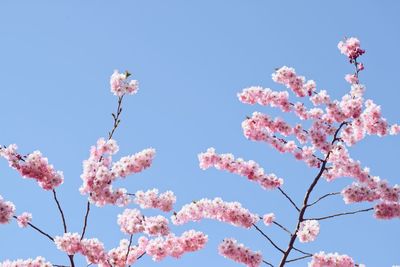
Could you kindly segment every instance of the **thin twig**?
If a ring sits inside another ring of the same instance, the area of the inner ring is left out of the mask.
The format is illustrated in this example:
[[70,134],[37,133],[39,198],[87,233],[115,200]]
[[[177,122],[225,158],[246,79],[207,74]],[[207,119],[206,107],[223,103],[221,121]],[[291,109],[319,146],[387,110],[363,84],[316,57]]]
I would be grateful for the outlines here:
[[86,213],[84,219],[84,225],[82,230],[81,239],[81,241],[84,237],[86,231],[88,218],[90,210],[90,203],[91,202],[87,201]]
[[314,256],[312,255],[307,255],[300,257],[285,261],[287,262],[285,263],[288,263],[304,259]]
[[340,213],[327,216],[323,217],[314,218],[308,219],[311,220],[323,220],[332,218],[346,215],[350,215],[359,213],[363,212],[367,212],[372,210],[375,208],[369,208],[365,209],[349,212]]
[[147,252],[143,252],[137,259],[138,260],[143,257],[146,253]]
[[64,233],[67,233],[67,226],[64,214],[60,204],[57,198],[56,192],[55,189],[52,190],[54,199],[55,200],[59,211],[61,215],[63,225],[64,229]]
[[293,200],[285,193],[281,187],[278,187],[278,189],[290,202],[295,208],[296,210],[300,212],[300,210]]
[[273,224],[277,225],[279,227],[290,235],[292,235],[292,233],[285,227],[279,223],[275,221],[273,221]]
[[262,262],[269,266],[274,267],[274,265],[270,263],[265,260],[262,260]]
[[262,234],[274,247],[282,253],[284,253],[283,249],[282,249],[275,244],[268,235],[267,235],[258,227],[257,226],[257,225],[253,223],[252,225],[254,226],[256,230]]
[[128,246],[126,255],[125,260],[125,265],[127,264],[128,258],[130,251],[130,250],[132,243],[133,234],[131,234],[130,237],[129,244]]
[[337,195],[341,193],[339,192],[331,192],[333,193],[329,193],[322,196],[315,201],[309,204],[308,203],[308,207],[315,205],[317,203],[323,199],[327,197]]
[[307,255],[311,256],[314,254],[306,252],[305,252],[293,246],[293,250],[295,250],[305,255]]
[[[54,242],[54,238],[45,232],[34,225],[32,223],[28,222],[27,224],[35,230],[39,232],[41,234],[45,236],[51,240],[53,242]],[[13,218],[17,220],[17,216],[14,215]]]

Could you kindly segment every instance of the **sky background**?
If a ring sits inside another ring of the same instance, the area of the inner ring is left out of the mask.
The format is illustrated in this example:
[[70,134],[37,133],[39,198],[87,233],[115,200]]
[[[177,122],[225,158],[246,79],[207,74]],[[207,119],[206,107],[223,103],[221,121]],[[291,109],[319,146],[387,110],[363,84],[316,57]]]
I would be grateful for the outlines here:
[[[89,156],[89,147],[112,128],[111,112],[115,111],[117,98],[109,92],[109,78],[114,69],[129,70],[140,83],[139,94],[125,98],[121,125],[114,136],[121,148],[115,159],[150,147],[156,148],[157,154],[152,168],[118,183],[132,192],[142,189],[173,190],[177,196],[176,211],[185,204],[203,197],[213,198],[219,196],[228,201],[238,200],[248,209],[259,214],[274,212],[279,222],[293,230],[297,214],[288,202],[276,191],[266,191],[242,177],[215,170],[201,171],[198,166],[197,154],[212,146],[219,152],[255,160],[269,172],[273,172],[285,179],[284,189],[299,203],[317,171],[288,155],[279,153],[268,145],[245,140],[240,123],[255,110],[276,116],[282,114],[272,108],[240,104],[235,94],[244,88],[255,84],[283,91],[283,86],[272,83],[271,74],[275,68],[284,65],[295,67],[298,73],[316,81],[318,88],[327,90],[337,99],[350,90],[343,77],[353,69],[337,48],[337,43],[345,36],[358,36],[367,52],[361,59],[367,68],[361,73],[361,80],[367,87],[366,97],[382,105],[383,115],[392,123],[400,121],[399,112],[398,64],[400,60],[399,1],[210,1],[155,1],[33,1],[1,0],[0,5],[0,144],[16,143],[23,154],[39,149],[57,169],[64,172],[65,182],[57,191],[66,215],[68,226],[72,232],[81,232],[86,200],[78,191],[81,184],[82,161]],[[368,266],[389,266],[400,263],[399,243],[400,235],[400,220],[378,221],[370,213],[321,221],[321,232],[316,242],[298,246],[309,252],[327,251],[343,253]],[[281,256],[253,229],[241,229],[215,221],[206,220],[172,228],[178,234],[192,228],[206,232],[209,236],[208,247],[198,252],[184,255],[181,260],[166,259],[157,266],[237,266],[239,265],[218,255],[217,246],[225,237],[234,237],[252,249],[262,251],[264,259],[277,264]],[[28,211],[33,213],[33,223],[53,235],[62,234],[62,224],[51,193],[43,191],[34,181],[22,179],[3,159],[0,163],[0,195],[16,204],[18,214]],[[43,256],[54,264],[68,264],[68,258],[46,239],[29,228],[21,229],[14,223],[0,226],[0,260]],[[389,180],[391,184],[400,183],[398,170],[400,142],[398,137],[369,137],[350,150],[352,156],[371,168],[373,174]],[[93,208],[90,215],[87,237],[97,237],[110,249],[117,246],[120,238],[129,238],[120,232],[115,220],[122,208]],[[367,207],[372,204],[346,206],[340,197],[333,197],[311,211],[310,215],[320,216]],[[321,181],[314,197],[341,189],[352,181],[344,178],[331,183]],[[282,247],[287,247],[288,237],[277,228],[260,225]],[[144,256],[135,266],[155,266],[151,258]],[[76,257],[77,266],[85,266],[82,257]],[[295,262],[291,266],[308,266],[306,261]],[[145,215],[158,214],[153,210],[145,210]]]

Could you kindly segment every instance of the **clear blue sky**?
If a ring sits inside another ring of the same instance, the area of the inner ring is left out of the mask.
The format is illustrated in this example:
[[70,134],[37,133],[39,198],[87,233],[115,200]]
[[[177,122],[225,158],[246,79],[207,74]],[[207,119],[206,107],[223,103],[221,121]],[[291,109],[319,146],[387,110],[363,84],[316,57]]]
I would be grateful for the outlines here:
[[[329,90],[332,96],[339,97],[349,90],[343,76],[352,70],[335,45],[345,36],[358,36],[367,52],[362,58],[366,68],[360,78],[367,87],[366,96],[382,105],[383,112],[390,122],[399,122],[398,63],[400,59],[399,3],[395,1],[210,1],[154,1],[32,1],[2,0],[0,4],[0,106],[0,144],[17,143],[24,154],[39,148],[57,169],[64,171],[65,181],[58,191],[71,231],[81,231],[86,199],[77,192],[81,182],[82,160],[88,157],[88,148],[109,130],[112,122],[110,114],[115,109],[116,99],[109,91],[109,77],[114,69],[130,70],[140,82],[140,90],[137,96],[126,98],[121,126],[115,136],[121,148],[117,158],[150,147],[157,148],[157,155],[152,168],[122,182],[131,191],[156,187],[162,190],[172,189],[178,197],[176,208],[198,198],[222,196],[227,201],[237,200],[256,213],[276,212],[278,221],[293,229],[296,216],[289,204],[276,192],[268,192],[240,177],[215,170],[200,171],[196,155],[213,145],[219,152],[231,152],[238,156],[258,161],[266,170],[285,178],[285,188],[299,203],[315,172],[288,155],[282,155],[266,145],[248,141],[242,136],[241,121],[255,110],[275,115],[280,113],[266,107],[242,105],[236,98],[236,92],[249,85],[260,85],[280,90],[284,88],[273,83],[270,75],[274,68],[284,65],[295,67],[298,73],[316,81],[317,87]],[[304,250],[346,253],[368,266],[389,266],[400,263],[398,243],[400,236],[400,220],[376,221],[370,213],[321,222],[321,232],[316,242],[301,246]],[[218,255],[216,247],[224,237],[234,237],[255,250],[261,250],[265,259],[277,263],[279,255],[256,231],[240,229],[214,221],[205,221],[173,228],[178,233],[191,228],[202,230],[209,234],[209,244],[200,252],[186,255],[180,260],[168,259],[158,266],[238,266]],[[16,204],[18,213],[29,211],[33,213],[33,222],[55,235],[62,232],[62,226],[50,192],[43,192],[33,181],[23,180],[1,160],[0,165],[0,195]],[[15,223],[0,227],[0,260],[44,256],[55,264],[68,264],[67,257],[44,238],[30,229],[19,229]],[[399,137],[378,138],[370,137],[351,149],[352,156],[371,168],[372,173],[388,180],[393,184],[399,183],[398,165]],[[110,250],[123,236],[116,223],[116,215],[121,212],[121,208],[107,207],[102,209],[94,208],[89,220],[88,237],[99,237]],[[360,208],[365,205],[345,206],[339,196],[314,209],[313,215],[323,215]],[[330,184],[323,181],[319,187],[321,194],[339,190],[352,181],[346,178]],[[288,238],[276,228],[267,228],[267,232],[285,248]],[[136,266],[154,266],[149,257],[143,257]],[[306,260],[291,266],[306,266]]]

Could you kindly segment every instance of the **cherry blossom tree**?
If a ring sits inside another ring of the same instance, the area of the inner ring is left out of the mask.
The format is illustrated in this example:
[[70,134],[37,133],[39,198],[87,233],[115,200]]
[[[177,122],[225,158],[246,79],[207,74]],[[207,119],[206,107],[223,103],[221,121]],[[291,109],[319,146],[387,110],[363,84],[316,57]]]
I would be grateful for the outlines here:
[[[94,205],[100,207],[107,205],[114,205],[123,207],[131,203],[136,203],[142,209],[158,209],[167,213],[172,211],[176,198],[172,191],[160,192],[156,189],[131,193],[126,188],[114,188],[113,184],[116,180],[125,178],[130,175],[141,172],[152,165],[156,149],[148,148],[129,156],[125,156],[113,163],[112,156],[118,152],[119,148],[113,136],[120,124],[124,96],[136,94],[138,90],[138,81],[130,79],[130,72],[120,73],[116,70],[112,75],[110,81],[111,91],[117,98],[117,111],[112,113],[113,125],[106,138],[100,138],[95,145],[91,147],[89,158],[83,162],[82,185],[79,190],[82,195],[86,195],[88,199],[84,221],[81,232],[70,232],[67,223],[56,189],[63,183],[64,179],[63,173],[55,169],[38,150],[25,155],[18,152],[16,144],[0,147],[0,156],[4,158],[9,162],[9,166],[19,172],[23,178],[35,180],[42,189],[51,192],[60,216],[64,233],[54,236],[49,234],[40,226],[33,224],[31,213],[27,212],[16,215],[16,207],[12,202],[4,200],[0,195],[0,224],[7,224],[14,220],[22,227],[29,227],[48,239],[61,251],[67,255],[71,267],[75,266],[74,257],[80,255],[85,257],[88,264],[96,264],[103,267],[118,267],[131,265],[146,254],[150,256],[155,261],[159,261],[168,256],[178,258],[187,252],[194,252],[204,247],[207,241],[207,237],[204,233],[193,230],[186,231],[177,237],[170,231],[169,220],[162,215],[152,216],[145,216],[139,208],[127,208],[118,216],[117,221],[121,231],[130,239],[121,239],[118,247],[107,250],[102,242],[96,238],[86,238],[85,235],[89,220],[90,208]],[[8,260],[0,263],[0,267],[33,267],[66,266],[62,264],[52,264],[40,256],[36,258],[24,260],[20,259],[14,261]],[[140,234],[136,246],[132,237],[136,234]]]
[[[320,222],[337,217],[351,215],[364,212],[371,212],[376,219],[389,219],[400,218],[399,185],[392,186],[386,181],[371,173],[369,168],[362,166],[361,162],[350,156],[349,149],[368,135],[375,135],[381,137],[400,134],[400,127],[397,123],[390,125],[382,115],[380,106],[369,100],[364,99],[365,86],[360,83],[359,76],[364,67],[358,58],[365,53],[357,38],[351,37],[339,42],[338,47],[341,53],[345,55],[354,68],[354,73],[345,75],[345,79],[350,85],[350,91],[337,101],[331,98],[326,90],[317,90],[315,82],[297,74],[294,69],[286,66],[277,69],[272,75],[273,81],[288,88],[299,101],[292,100],[288,91],[275,91],[271,89],[255,86],[244,89],[238,95],[239,100],[245,104],[267,106],[280,109],[283,113],[293,113],[301,123],[291,125],[281,118],[272,118],[268,115],[260,112],[255,112],[242,122],[243,134],[249,140],[268,144],[281,153],[291,153],[295,159],[302,161],[316,172],[304,195],[303,203],[296,203],[284,189],[284,180],[273,173],[268,173],[255,161],[236,158],[231,154],[220,154],[213,147],[198,155],[200,168],[204,170],[214,168],[230,172],[246,178],[267,190],[278,190],[293,207],[296,226],[291,231],[271,213],[261,216],[250,211],[237,202],[227,202],[219,198],[195,201],[182,207],[172,218],[173,223],[180,225],[192,221],[199,221],[204,218],[214,219],[244,228],[255,228],[281,255],[281,261],[276,264],[269,261],[258,251],[254,251],[232,238],[225,238],[218,248],[220,255],[250,267],[255,267],[263,264],[282,267],[289,263],[311,258],[308,267],[346,267],[363,266],[347,255],[335,253],[315,252],[307,252],[298,247],[296,242],[305,243],[314,241],[320,233]],[[342,196],[345,203],[374,202],[374,206],[363,209],[316,217],[307,216],[307,212],[324,199],[338,195]],[[322,180],[333,181],[341,177],[350,177],[355,181],[340,191],[317,196],[317,185]],[[266,226],[275,225],[289,235],[286,247],[282,247],[267,234],[258,223],[261,220]],[[307,99],[312,103],[306,104]]]

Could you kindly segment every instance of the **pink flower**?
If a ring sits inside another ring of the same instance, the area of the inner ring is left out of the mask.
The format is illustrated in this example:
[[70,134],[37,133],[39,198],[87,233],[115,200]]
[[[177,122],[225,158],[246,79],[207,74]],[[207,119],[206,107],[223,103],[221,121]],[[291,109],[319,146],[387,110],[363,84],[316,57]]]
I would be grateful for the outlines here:
[[400,218],[400,203],[398,202],[394,202],[386,201],[380,203],[375,206],[375,217],[379,219],[387,219]]
[[120,242],[119,247],[113,249],[108,252],[108,260],[111,265],[115,267],[126,267],[127,265],[131,265],[135,263],[138,257],[142,255],[145,251],[148,242],[147,238],[143,237],[141,237],[138,246],[131,246],[129,250],[129,254],[127,259],[127,254],[129,243],[130,242],[126,239],[122,239]]
[[42,156],[41,151],[36,151],[24,157],[17,153],[17,147],[14,143],[6,148],[0,148],[0,155],[9,161],[9,165],[20,173],[23,177],[35,179],[39,184],[39,186],[46,190],[51,190],[63,183],[63,173],[59,171],[54,170],[54,167],[48,163],[48,159]]
[[125,94],[136,94],[138,90],[138,81],[136,80],[130,80],[128,79],[131,74],[128,72],[123,73],[119,73],[118,70],[115,70],[110,79],[111,92],[115,95],[119,97],[123,96]]
[[246,88],[241,91],[243,92],[236,94],[241,102],[247,104],[253,104],[257,103],[264,106],[269,105],[272,107],[276,107],[280,108],[284,112],[290,112],[291,108],[289,100],[289,94],[286,90],[281,92],[273,91],[268,88],[263,89],[262,87],[249,87],[251,88]]
[[348,83],[353,84],[357,84],[359,81],[358,77],[356,75],[352,74],[347,74],[345,77],[345,79]]
[[107,260],[107,255],[105,251],[103,243],[98,240],[99,239],[93,238],[91,239],[83,239],[81,242],[81,254],[85,256],[88,264],[94,264],[105,263]]
[[29,259],[25,260],[19,259],[15,261],[14,261],[7,260],[3,262],[0,262],[0,266],[3,267],[52,267],[53,265],[49,262],[45,260],[45,258],[39,256],[34,259]]
[[22,215],[17,216],[17,222],[19,227],[24,228],[22,227],[27,227],[29,222],[32,220],[32,214],[30,213],[25,212],[21,214]]
[[273,213],[267,213],[269,214],[265,214],[263,217],[263,220],[264,224],[268,226],[272,224],[275,219],[275,214]]
[[220,221],[229,223],[235,226],[238,226],[246,228],[250,228],[253,224],[259,220],[258,215],[252,213],[248,210],[242,207],[240,203],[236,202],[225,202],[220,198],[215,198],[214,200],[204,199],[188,204],[184,205],[181,210],[171,217],[173,224],[180,225],[186,223],[190,221],[198,221],[204,218],[214,219]]
[[235,159],[232,154],[217,154],[214,148],[210,148],[204,153],[200,153],[198,156],[200,164],[200,168],[205,169],[212,167],[214,167],[220,170],[225,170],[232,173],[247,177],[249,180],[254,181],[258,183],[265,189],[273,189],[282,185],[283,183],[283,179],[277,178],[275,174],[265,174],[264,169],[259,166],[256,162],[252,161],[245,161],[241,158]]
[[314,241],[319,233],[320,229],[319,222],[316,220],[306,220],[302,222],[301,221],[299,228],[297,232],[297,236],[299,237],[299,241],[303,243],[311,242]]
[[309,264],[308,266],[311,267],[355,267],[355,264],[352,258],[347,255],[341,255],[337,253],[330,253],[320,252],[315,254],[314,253],[312,260]]
[[8,224],[14,215],[15,211],[15,206],[12,202],[4,200],[0,194],[0,224]]
[[81,236],[77,233],[66,233],[62,236],[57,236],[53,239],[58,249],[63,251],[65,252],[69,255],[73,255],[79,252],[81,252]]
[[132,234],[139,233],[144,231],[143,220],[144,222],[144,217],[140,212],[139,210],[135,209],[125,209],[123,213],[119,215],[118,216],[118,224],[120,227],[121,231],[128,234]]
[[173,208],[173,204],[176,202],[176,198],[173,192],[171,191],[167,191],[163,193],[159,194],[158,189],[153,189],[145,192],[141,191],[136,191],[135,196],[134,202],[144,209],[147,208],[154,208],[159,209],[166,212],[170,212]]
[[238,243],[235,239],[230,238],[228,239],[224,239],[222,243],[218,246],[219,254],[236,262],[241,263],[249,267],[259,267],[262,262],[262,256],[259,251],[255,252],[251,251],[250,249],[246,247],[242,244]]
[[338,43],[338,47],[341,53],[347,56],[350,60],[352,62],[360,56],[365,53],[365,50],[361,49],[360,46],[360,42],[357,38],[353,37],[349,38],[347,38],[343,41],[341,41]]
[[274,71],[276,72],[272,74],[272,79],[276,82],[285,85],[286,87],[291,89],[298,97],[311,96],[312,94],[315,90],[315,82],[311,80],[306,82],[305,77],[301,76],[297,76],[297,75],[294,69],[286,66],[284,66]]

